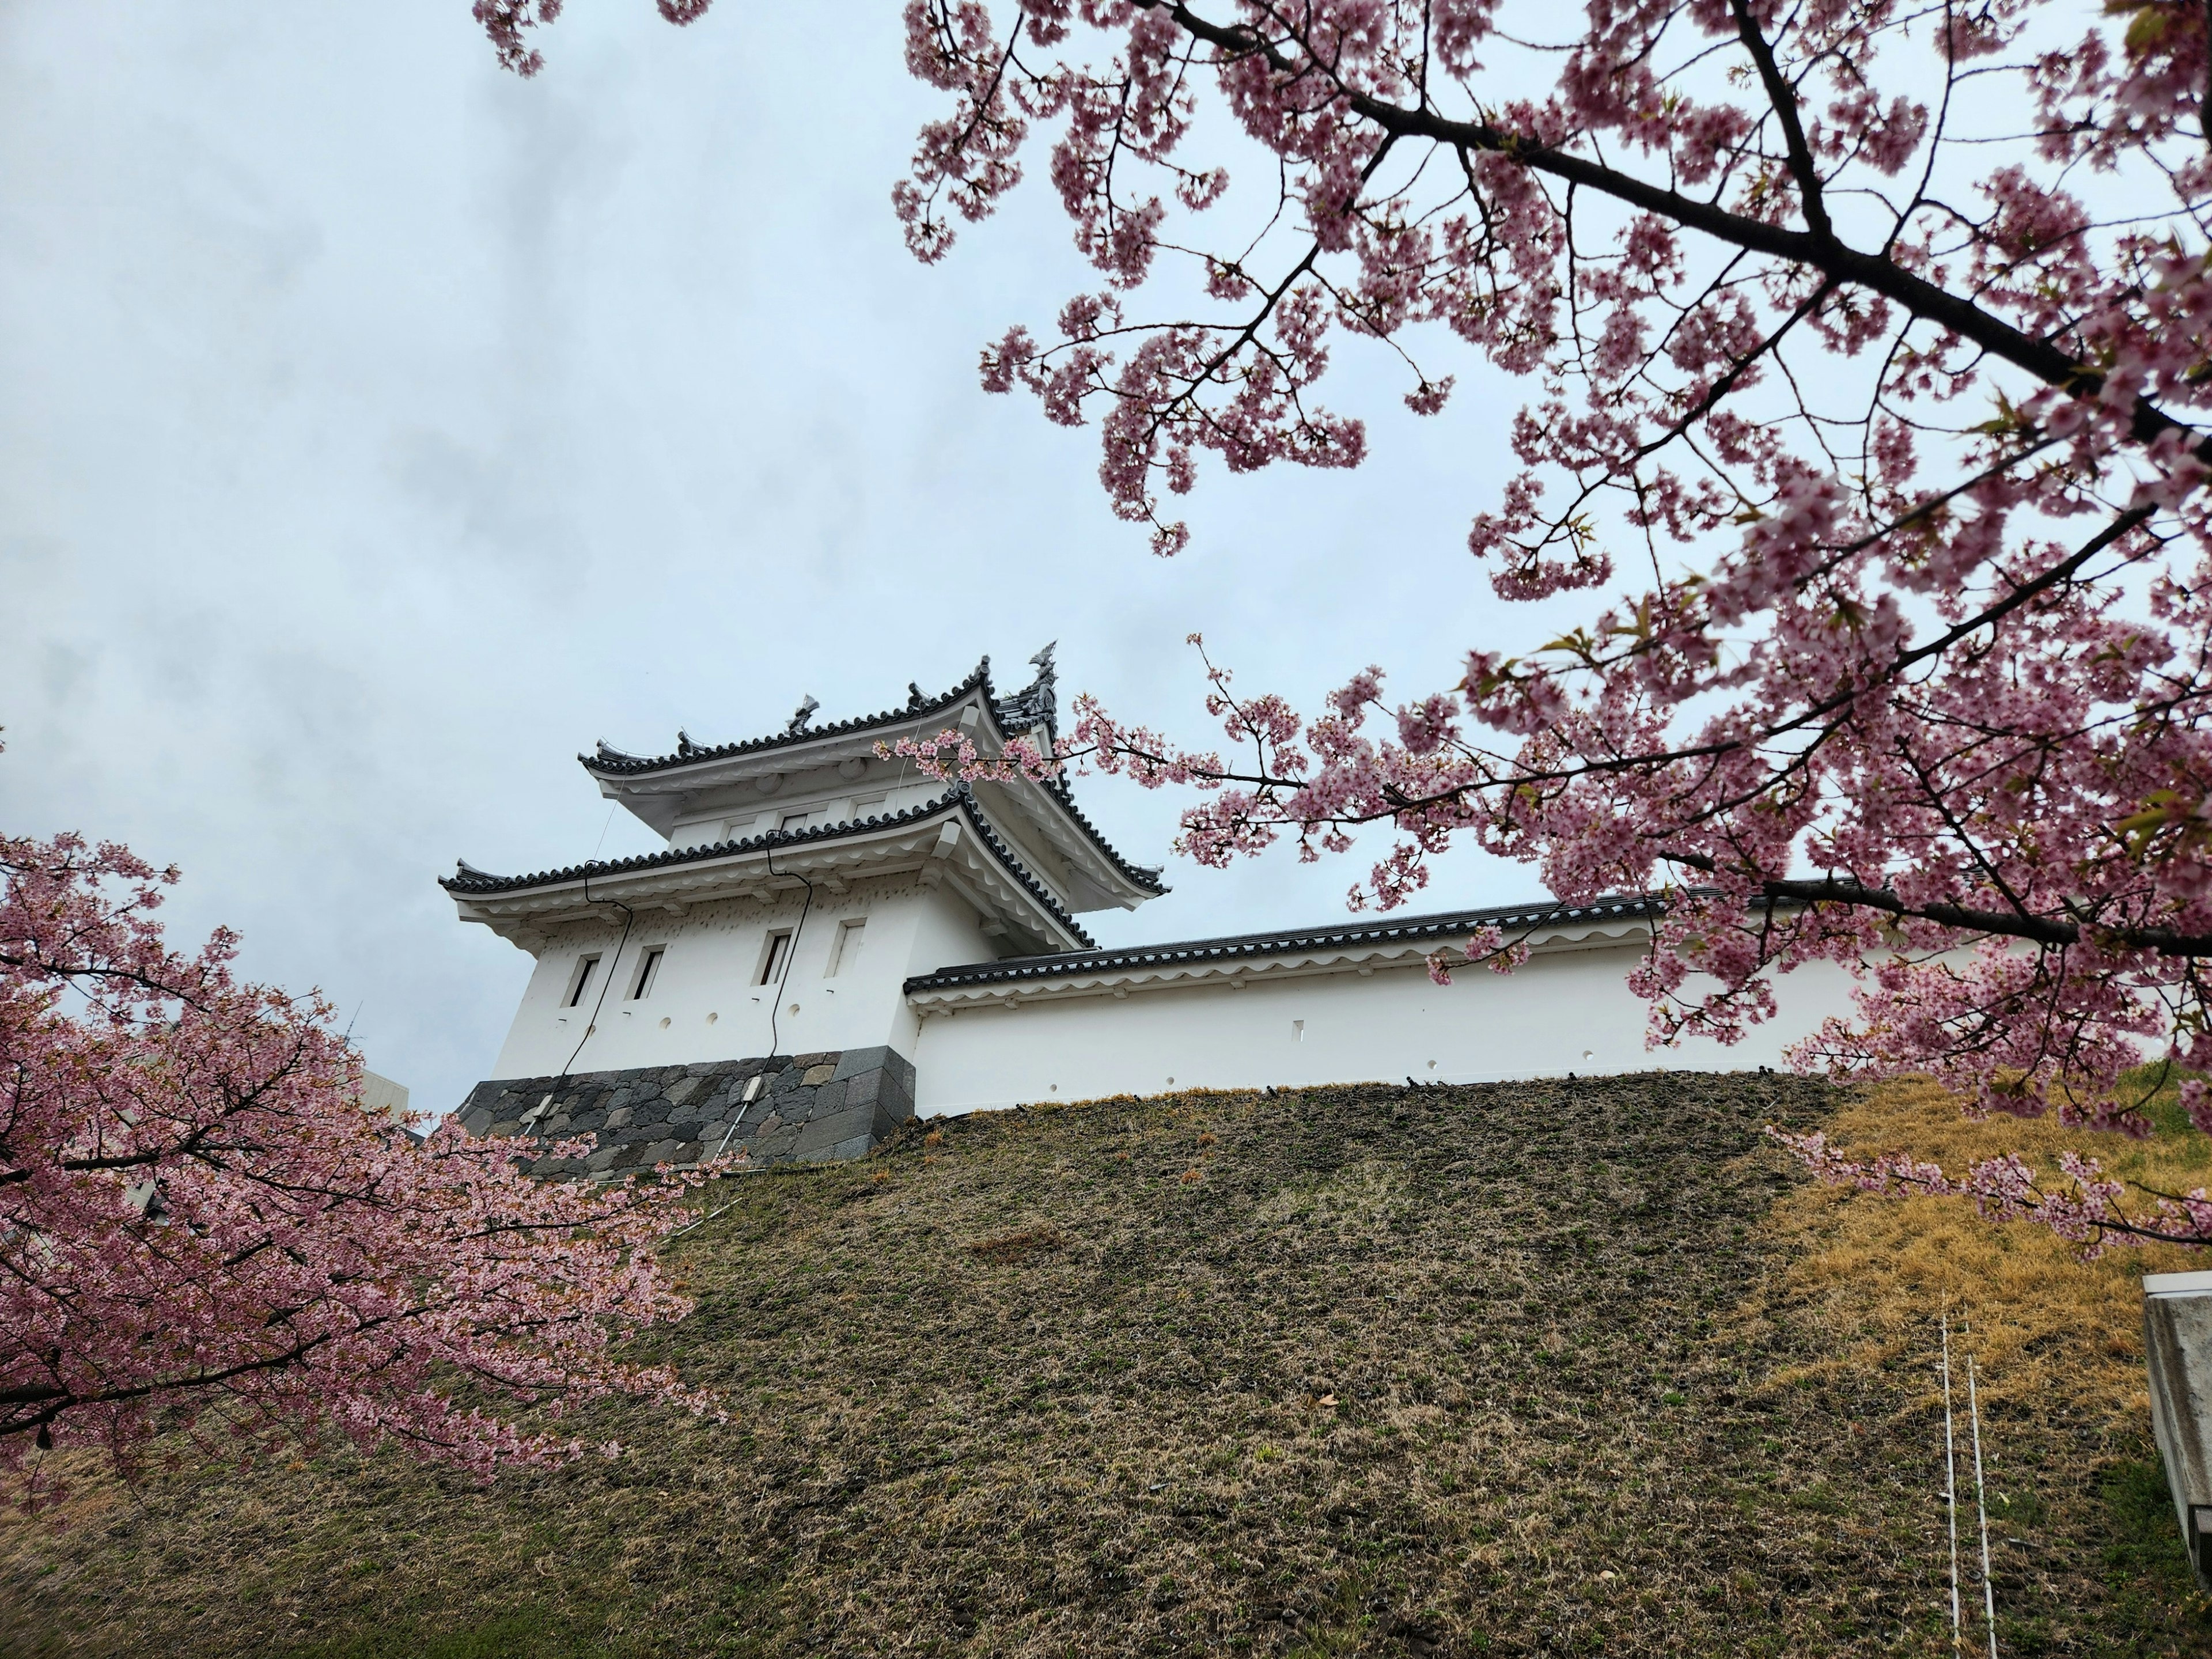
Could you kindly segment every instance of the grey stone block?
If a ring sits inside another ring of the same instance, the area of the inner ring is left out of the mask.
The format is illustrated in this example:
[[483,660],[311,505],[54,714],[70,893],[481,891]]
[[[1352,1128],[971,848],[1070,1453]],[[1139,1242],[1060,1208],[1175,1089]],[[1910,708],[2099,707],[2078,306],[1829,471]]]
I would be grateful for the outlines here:
[[914,1069],[910,1061],[887,1044],[848,1050],[840,1057],[838,1073],[841,1077],[853,1077],[866,1072],[880,1071],[889,1073],[911,1096],[914,1079]]
[[773,1162],[787,1157],[800,1132],[799,1126],[784,1126],[755,1137],[749,1144],[748,1151],[756,1162]]
[[801,1158],[819,1154],[842,1142],[872,1133],[872,1110],[866,1107],[851,1108],[811,1120],[800,1128],[793,1150]]
[[911,1079],[902,1079],[887,1070],[884,1074],[885,1091],[881,1099],[882,1103],[900,1119],[911,1117],[915,1109],[915,1091]]
[[852,1078],[862,1073],[881,1069],[884,1056],[892,1052],[887,1046],[878,1045],[872,1047],[845,1050],[840,1054],[836,1071],[836,1079],[842,1079]]
[[[464,1130],[550,1139],[592,1136],[599,1142],[586,1160],[552,1158],[549,1153],[519,1164],[549,1176],[624,1170],[665,1160],[682,1166],[742,1146],[759,1163],[790,1162],[803,1137],[808,1160],[857,1157],[913,1112],[912,1065],[887,1045],[866,1048],[586,1073],[568,1076],[484,1080],[471,1090],[456,1114]],[[754,1101],[741,1098],[754,1079],[762,1079]]]

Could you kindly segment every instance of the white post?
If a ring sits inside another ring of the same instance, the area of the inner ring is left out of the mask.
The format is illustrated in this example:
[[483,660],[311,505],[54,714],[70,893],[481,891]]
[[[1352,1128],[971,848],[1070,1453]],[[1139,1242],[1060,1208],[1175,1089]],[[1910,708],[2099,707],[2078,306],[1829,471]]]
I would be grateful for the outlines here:
[[1974,1358],[1970,1351],[1966,1356],[1969,1389],[1970,1418],[1972,1421],[1978,1515],[1980,1534],[1981,1562],[1984,1595],[1986,1626],[1990,1659],[1998,1659],[1987,1517],[1984,1489],[1983,1463]]
[[1948,1346],[1948,1310],[1942,1316],[1942,1373],[1946,1449],[1946,1496],[1949,1529],[1950,1576],[1950,1612],[1954,1630],[1953,1650],[1955,1655],[1961,1644],[1961,1615],[1958,1566],[1957,1512],[1955,1482],[1955,1450]]

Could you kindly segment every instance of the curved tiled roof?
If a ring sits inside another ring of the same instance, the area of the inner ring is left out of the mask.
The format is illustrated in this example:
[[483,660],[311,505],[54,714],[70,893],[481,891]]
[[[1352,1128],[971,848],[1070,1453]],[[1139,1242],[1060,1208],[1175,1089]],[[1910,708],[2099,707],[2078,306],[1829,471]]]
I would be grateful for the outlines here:
[[1157,897],[1173,890],[1161,880],[1163,866],[1138,866],[1127,860],[1103,836],[1075,803],[1064,772],[1054,773],[1045,786],[1087,837],[1126,879]]
[[[996,697],[992,687],[988,654],[965,680],[938,696],[898,709],[749,740],[712,746],[689,746],[670,755],[651,757],[628,756],[602,745],[599,755],[577,757],[580,763],[597,775],[634,776],[720,759],[756,753],[905,722],[948,709],[980,689],[1003,730],[1005,701]],[[1064,774],[1056,774],[1046,786],[1088,839],[1122,878],[1155,897],[1171,890],[1160,880],[1162,868],[1133,864],[1117,851],[1075,804]]]
[[1136,968],[1171,966],[1277,955],[1308,948],[1337,948],[1365,944],[1428,943],[1490,925],[1506,929],[1655,915],[1662,907],[1656,896],[1605,897],[1589,906],[1522,905],[1422,916],[1369,925],[1243,935],[1115,950],[1097,950],[1004,959],[951,968],[908,979],[903,986],[907,993],[976,985],[1048,980],[1076,975]]
[[947,708],[979,687],[989,696],[989,659],[987,655],[966,679],[939,696],[899,709],[850,719],[824,726],[809,726],[767,737],[711,746],[692,746],[665,756],[650,757],[630,756],[601,746],[600,752],[592,756],[578,755],[579,762],[595,773],[614,775],[635,775],[799,744],[904,721]]
[[745,838],[679,849],[672,848],[614,861],[598,861],[522,876],[496,876],[459,862],[456,876],[441,878],[440,884],[451,894],[461,896],[495,895],[564,884],[597,876],[623,874],[711,860],[735,854],[847,838],[855,835],[915,823],[957,808],[983,844],[1047,913],[1088,946],[1091,939],[1048,888],[1030,872],[982,816],[966,785],[953,785],[941,795],[900,811],[808,829],[770,831]]

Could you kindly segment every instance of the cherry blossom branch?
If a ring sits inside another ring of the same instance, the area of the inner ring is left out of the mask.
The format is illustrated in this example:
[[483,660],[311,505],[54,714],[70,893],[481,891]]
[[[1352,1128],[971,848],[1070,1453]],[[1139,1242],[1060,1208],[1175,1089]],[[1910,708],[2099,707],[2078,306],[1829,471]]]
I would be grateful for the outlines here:
[[1798,1157],[1820,1181],[1885,1196],[1958,1196],[1971,1200],[1985,1219],[1999,1223],[2022,1222],[2045,1228],[2074,1246],[2082,1260],[2094,1260],[2114,1244],[2133,1246],[2158,1243],[2212,1246],[2212,1195],[2201,1188],[2180,1195],[2140,1188],[2154,1200],[2150,1212],[2129,1212],[2119,1206],[2127,1185],[2106,1176],[2100,1160],[2067,1151],[2057,1155],[2062,1186],[2046,1188],[2019,1155],[2008,1153],[1974,1164],[1955,1176],[1936,1164],[1897,1152],[1861,1161],[1836,1152],[1823,1133],[1796,1133],[1769,1127],[1767,1136]]

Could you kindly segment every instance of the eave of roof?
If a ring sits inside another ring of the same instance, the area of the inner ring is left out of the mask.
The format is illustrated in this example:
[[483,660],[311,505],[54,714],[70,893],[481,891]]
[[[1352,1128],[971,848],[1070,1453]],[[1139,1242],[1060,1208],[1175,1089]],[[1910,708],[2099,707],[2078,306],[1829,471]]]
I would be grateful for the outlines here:
[[1103,972],[1174,967],[1282,955],[1307,950],[1432,943],[1492,925],[1505,931],[1652,916],[1662,907],[1655,896],[1605,897],[1590,905],[1527,904],[1412,917],[1390,922],[1243,935],[1121,949],[1057,953],[957,966],[908,979],[903,988],[908,994],[981,985],[1045,981]]
[[1048,888],[1029,871],[977,808],[967,786],[955,784],[938,797],[900,811],[808,829],[775,830],[742,839],[582,865],[523,876],[496,876],[461,865],[456,876],[440,878],[440,885],[456,898],[493,896],[582,882],[590,878],[641,872],[778,848],[837,841],[910,825],[957,810],[980,841],[1048,916],[1088,947],[1091,939]]
[[699,746],[663,757],[635,757],[605,749],[599,755],[578,755],[579,762],[595,775],[616,777],[635,776],[817,742],[823,738],[859,733],[872,729],[902,724],[944,712],[980,689],[992,701],[988,655],[963,682],[935,698],[900,709],[856,717],[823,726],[807,726],[765,737],[710,746]]
[[1161,879],[1162,867],[1130,864],[1103,836],[1076,805],[1064,772],[1054,774],[1044,787],[1063,810],[1125,879],[1155,897],[1172,890]]
[[[826,738],[911,723],[949,710],[980,690],[983,707],[989,711],[1002,744],[1006,738],[989,672],[988,655],[965,680],[937,697],[907,708],[765,737],[653,757],[630,757],[607,750],[598,756],[578,755],[579,762],[596,777],[629,778],[804,744]],[[1162,882],[1160,867],[1133,865],[1115,848],[1075,804],[1065,775],[1056,774],[1044,787],[1118,874],[1147,895],[1158,897],[1171,890]]]

